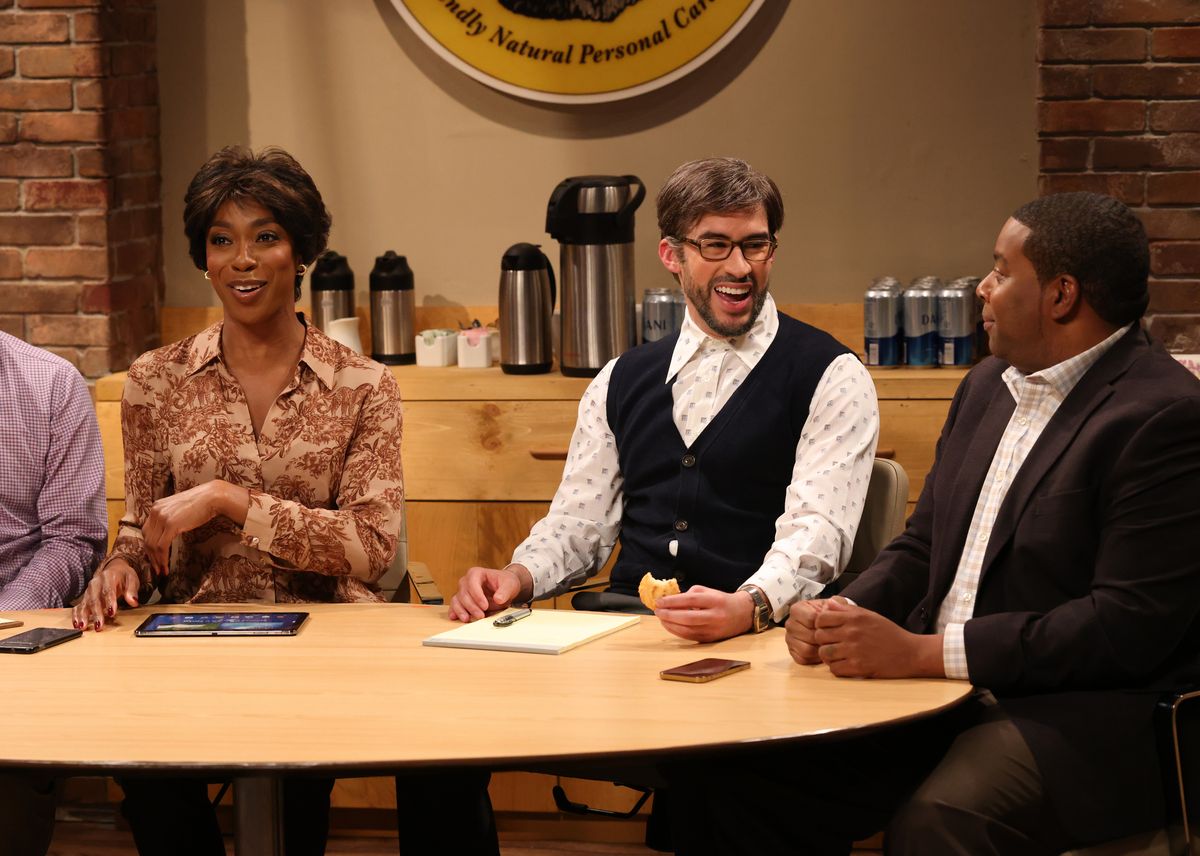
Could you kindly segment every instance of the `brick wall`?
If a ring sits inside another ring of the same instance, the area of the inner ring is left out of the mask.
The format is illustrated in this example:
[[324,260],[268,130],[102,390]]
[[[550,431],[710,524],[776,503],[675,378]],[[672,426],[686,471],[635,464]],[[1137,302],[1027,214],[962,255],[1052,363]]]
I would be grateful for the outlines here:
[[163,294],[154,0],[0,0],[0,329],[66,357],[90,379],[126,367],[134,356],[157,343],[158,316]]
[[1043,193],[1076,190],[1110,193],[1136,209],[1145,223],[1151,243],[1151,303],[1147,319],[1150,329],[1173,350],[1200,353],[1200,0],[1039,0],[1040,29],[1038,47],[1039,75],[1040,188]]

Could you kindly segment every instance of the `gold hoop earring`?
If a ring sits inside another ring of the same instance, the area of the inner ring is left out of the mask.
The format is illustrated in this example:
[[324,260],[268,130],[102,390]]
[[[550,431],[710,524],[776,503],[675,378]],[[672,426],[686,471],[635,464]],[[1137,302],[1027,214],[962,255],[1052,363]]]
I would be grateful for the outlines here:
[[205,270],[203,275],[205,279],[211,281],[211,279],[209,271]]
[[306,272],[308,268],[306,264],[300,264],[297,269],[297,276],[303,276]]

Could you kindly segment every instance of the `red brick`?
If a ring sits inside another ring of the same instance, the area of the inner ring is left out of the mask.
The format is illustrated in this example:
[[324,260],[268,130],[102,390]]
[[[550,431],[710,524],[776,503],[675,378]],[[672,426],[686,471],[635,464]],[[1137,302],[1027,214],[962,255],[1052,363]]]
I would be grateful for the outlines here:
[[1162,342],[1167,349],[1180,353],[1195,353],[1200,351],[1200,314],[1189,314],[1187,315],[1156,315],[1148,319],[1148,327],[1151,334]]
[[1183,131],[1200,131],[1200,101],[1180,101],[1176,102],[1160,102],[1151,104],[1149,108],[1149,125],[1151,130],[1160,132]]
[[151,172],[158,173],[160,169],[158,138],[132,141],[122,143],[123,152],[122,159],[126,172],[130,173]]
[[114,272],[119,275],[133,275],[142,273],[151,268],[157,260],[159,247],[157,239],[148,239],[118,244],[115,248],[115,257]]
[[25,144],[0,147],[0,176],[15,177],[50,177],[69,176],[74,174],[70,152],[62,149],[52,149]]
[[10,280],[20,278],[23,270],[21,255],[19,249],[9,248],[0,248],[0,279]]
[[0,244],[23,246],[34,245],[60,245],[72,243],[74,239],[74,220],[69,216],[57,215],[2,214],[0,218]]
[[72,249],[31,249],[26,252],[25,267],[27,277],[34,278],[81,278],[104,279],[108,273],[107,253],[106,249],[86,248]]
[[102,28],[100,16],[94,12],[80,12],[73,15],[73,41],[78,43],[83,42],[96,42],[102,40]]
[[3,80],[0,84],[0,109],[27,111],[38,110],[59,110],[70,109],[72,105],[71,83],[67,81],[47,81]]
[[159,128],[158,123],[158,107],[132,107],[127,109],[114,110],[110,112],[108,119],[109,138],[114,141],[121,140],[139,139],[147,137],[157,137]]
[[7,311],[30,313],[76,313],[82,288],[79,284],[36,283],[0,284],[0,305]]
[[111,286],[107,283],[101,284],[91,284],[82,286],[80,301],[80,311],[87,313],[96,313],[109,314],[111,310]]
[[1042,175],[1039,179],[1039,190],[1042,195],[1063,192],[1084,191],[1108,194],[1130,205],[1141,205],[1144,195],[1144,178],[1141,174],[1105,173],[1069,174],[1054,173]]
[[72,181],[26,181],[25,186],[25,209],[29,211],[79,210],[105,207],[108,199],[108,181],[84,181],[74,180]]
[[1136,212],[1146,228],[1148,238],[1152,241],[1200,240],[1200,209],[1192,208],[1175,208],[1173,209],[1144,209]]
[[1200,134],[1177,133],[1166,137],[1154,138],[1097,138],[1093,145],[1093,168],[1098,170],[1117,169],[1155,169],[1175,167],[1200,167]]
[[1039,35],[1038,56],[1042,62],[1076,62],[1139,61],[1146,58],[1147,31],[1140,29],[1043,29]]
[[1039,20],[1042,26],[1072,26],[1090,23],[1090,12],[1091,0],[1039,0],[1038,4]]
[[114,207],[122,208],[134,205],[145,205],[158,203],[160,191],[159,175],[153,175],[121,176],[116,177],[116,189],[113,201]]
[[1149,313],[1177,312],[1200,312],[1200,280],[1173,280],[1151,279],[1149,286],[1150,294]]
[[1065,101],[1043,102],[1038,105],[1039,130],[1044,133],[1064,133],[1142,131],[1145,127],[1145,103],[1138,101],[1110,101],[1091,100],[1087,101]]
[[19,182],[13,181],[0,181],[0,211],[9,211],[18,209],[20,206],[20,186]]
[[105,150],[98,148],[80,148],[75,150],[75,155],[80,177],[95,178],[109,177],[112,173]]
[[13,48],[9,47],[0,47],[0,79],[12,76],[15,72],[15,52]]
[[109,46],[109,54],[110,70],[112,74],[117,76],[136,75],[156,70],[156,58],[153,44],[118,44]]
[[1045,171],[1067,170],[1078,171],[1086,170],[1091,142],[1087,139],[1058,139],[1044,139],[1039,144],[1040,168]]
[[1109,98],[1155,98],[1200,96],[1200,68],[1183,65],[1157,65],[1153,66],[1103,66],[1095,68],[1092,75],[1092,85],[1096,95]]
[[102,109],[106,104],[104,81],[97,79],[75,81],[74,86],[75,105],[77,109],[84,110]]
[[24,116],[21,123],[20,134],[22,139],[37,142],[102,142],[105,138],[103,116],[96,112],[82,113],[62,113],[42,112]]
[[1200,242],[1161,242],[1151,244],[1151,272],[1157,275],[1178,276],[1194,275],[1200,273]]
[[21,43],[61,43],[69,40],[69,19],[65,14],[45,13],[1,13],[0,18],[0,43],[14,44]]
[[157,16],[153,10],[133,9],[127,7],[119,11],[109,11],[105,18],[105,24],[111,31],[109,40],[115,42],[154,42],[157,34],[156,20]]
[[1193,0],[1094,0],[1092,11],[1092,24],[1140,24],[1163,23],[1170,24],[1200,22],[1200,5]]
[[109,320],[107,316],[95,315],[90,316],[41,314],[27,316],[28,342],[37,345],[106,345],[110,339]]
[[18,127],[17,116],[11,113],[0,114],[0,144],[7,144],[16,141]]
[[1157,173],[1147,176],[1147,203],[1153,205],[1188,204],[1200,204],[1200,172],[1175,172],[1171,173]]
[[77,242],[82,245],[98,245],[103,246],[107,244],[107,215],[99,214],[85,215],[77,217]]
[[1091,69],[1087,66],[1041,66],[1039,72],[1038,98],[1087,98],[1091,93]]
[[110,349],[106,347],[87,347],[81,349],[76,366],[85,377],[92,378],[98,378],[113,371],[110,358]]
[[101,0],[19,0],[21,8],[73,8],[96,7],[101,6]]
[[1200,28],[1187,27],[1185,28],[1158,28],[1152,31],[1152,56],[1157,59],[1200,59]]
[[18,63],[22,76],[27,78],[88,77],[99,77],[105,75],[104,52],[98,44],[78,46],[30,47],[21,48],[18,52]]
[[25,334],[25,316],[21,315],[0,315],[0,330],[18,338],[24,338]]
[[123,242],[161,234],[161,211],[158,205],[111,211],[109,218],[109,239],[114,242]]

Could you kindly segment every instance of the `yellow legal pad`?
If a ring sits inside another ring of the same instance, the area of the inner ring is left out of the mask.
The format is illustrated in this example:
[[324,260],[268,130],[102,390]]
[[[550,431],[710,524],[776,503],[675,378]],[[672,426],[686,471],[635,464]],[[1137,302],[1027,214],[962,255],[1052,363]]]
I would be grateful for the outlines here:
[[494,620],[505,613],[500,613],[435,635],[423,640],[423,645],[430,646],[479,649],[544,654],[559,654],[638,623],[641,616],[610,613],[596,613],[549,609],[534,609],[531,615],[505,627],[494,626]]

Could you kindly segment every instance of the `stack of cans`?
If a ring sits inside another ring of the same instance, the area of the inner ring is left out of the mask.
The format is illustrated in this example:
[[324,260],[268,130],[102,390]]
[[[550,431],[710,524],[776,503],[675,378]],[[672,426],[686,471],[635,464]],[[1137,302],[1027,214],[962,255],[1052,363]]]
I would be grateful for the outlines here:
[[686,311],[685,298],[680,290],[671,288],[647,288],[644,293],[642,305],[642,341],[646,344],[672,335],[681,329]]
[[977,277],[961,277],[946,284],[936,276],[922,276],[914,279],[906,289],[894,276],[874,279],[864,296],[864,321],[866,364],[873,367],[892,367],[902,365],[924,367],[972,365],[987,350],[980,345],[982,333],[981,302],[974,292],[980,281]]

